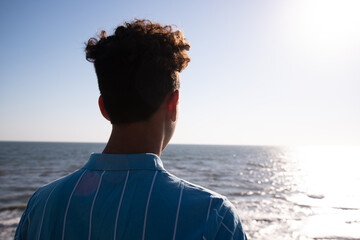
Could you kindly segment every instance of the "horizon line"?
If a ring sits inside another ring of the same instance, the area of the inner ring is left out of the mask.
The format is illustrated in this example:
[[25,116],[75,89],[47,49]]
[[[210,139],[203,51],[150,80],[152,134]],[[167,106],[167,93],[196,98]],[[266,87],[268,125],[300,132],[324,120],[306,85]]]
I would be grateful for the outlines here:
[[[360,144],[306,144],[247,144],[225,143],[173,143],[171,142],[167,145],[189,145],[210,146],[248,146],[269,147],[323,147],[325,146],[329,147],[334,146],[332,147],[339,146],[347,146],[360,147]],[[100,142],[72,141],[58,141],[30,140],[0,140],[0,144],[1,142],[28,143],[72,143],[99,144],[105,144],[108,142]]]

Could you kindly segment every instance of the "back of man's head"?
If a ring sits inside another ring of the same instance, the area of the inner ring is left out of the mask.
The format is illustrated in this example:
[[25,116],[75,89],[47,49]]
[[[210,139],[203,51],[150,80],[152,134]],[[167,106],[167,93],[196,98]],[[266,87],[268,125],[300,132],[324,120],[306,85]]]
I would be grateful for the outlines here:
[[99,40],[93,38],[89,39],[86,48],[86,56],[87,60],[94,63],[95,68],[98,79],[99,88],[102,96],[105,109],[113,125],[114,124],[128,123],[146,120],[157,110],[168,93],[179,89],[180,85],[178,73],[182,71],[187,65],[190,59],[186,52],[191,47],[186,41],[181,31],[177,30],[175,32],[171,26],[165,26],[145,20],[135,20],[129,23],[125,23],[117,28],[112,36],[106,36],[106,32],[102,32]]

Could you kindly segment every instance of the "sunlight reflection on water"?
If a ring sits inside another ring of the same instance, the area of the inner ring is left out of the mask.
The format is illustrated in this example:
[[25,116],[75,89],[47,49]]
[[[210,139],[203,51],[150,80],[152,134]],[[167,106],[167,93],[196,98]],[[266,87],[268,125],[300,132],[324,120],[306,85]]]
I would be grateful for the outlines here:
[[360,239],[360,193],[359,189],[360,183],[360,178],[358,172],[360,164],[360,151],[359,147],[351,146],[319,146],[315,147],[300,147],[293,150],[293,159],[299,168],[298,176],[293,180],[297,181],[298,193],[289,197],[288,200],[302,206],[310,206],[314,213],[304,220],[304,226],[300,230],[309,237],[319,239],[325,238],[340,239]]

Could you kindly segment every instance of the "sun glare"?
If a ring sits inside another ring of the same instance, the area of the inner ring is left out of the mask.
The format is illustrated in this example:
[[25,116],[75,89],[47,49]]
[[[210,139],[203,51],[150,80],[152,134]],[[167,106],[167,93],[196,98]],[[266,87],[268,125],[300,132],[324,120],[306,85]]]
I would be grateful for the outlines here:
[[359,25],[360,23],[360,15],[358,14],[360,9],[360,1],[348,0],[341,1],[333,0],[315,0],[313,1],[305,1],[303,7],[300,11],[301,15],[298,19],[298,27],[299,35],[306,44],[307,42],[307,48],[314,53],[322,54],[325,57],[340,55],[345,54],[352,51],[360,35]]
[[[305,189],[302,189],[310,195],[321,198],[326,198],[326,203],[332,207],[355,208],[360,207],[360,199],[355,198],[348,193],[352,193],[355,186],[360,184],[360,176],[356,173],[360,167],[360,147],[356,146],[313,146],[309,147],[300,147],[296,150],[296,154],[298,166],[304,175],[302,178],[304,182],[301,186]],[[344,194],[349,195],[347,198],[344,198]],[[341,196],[341,202],[339,202],[339,196]]]
[[295,149],[294,154],[294,159],[301,175],[297,179],[297,183],[299,194],[292,197],[289,200],[303,206],[311,206],[313,213],[304,223],[302,231],[305,235],[318,238],[332,236],[344,236],[345,232],[347,237],[360,237],[360,225],[358,221],[360,217],[360,193],[357,189],[360,184],[360,175],[357,173],[360,166],[360,146],[312,146],[310,147],[300,147]]

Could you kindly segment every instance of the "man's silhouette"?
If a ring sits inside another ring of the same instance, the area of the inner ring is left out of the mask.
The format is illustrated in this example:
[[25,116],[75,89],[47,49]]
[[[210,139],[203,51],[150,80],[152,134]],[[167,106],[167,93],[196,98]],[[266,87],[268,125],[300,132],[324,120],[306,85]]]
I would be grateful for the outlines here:
[[196,239],[246,239],[236,210],[226,198],[216,193],[176,177],[165,170],[160,158],[161,154],[173,135],[177,120],[180,82],[179,74],[187,65],[190,60],[186,52],[190,47],[180,30],[174,31],[172,27],[153,23],[147,20],[136,20],[118,27],[113,35],[107,37],[105,32],[101,33],[100,39],[92,38],[88,41],[86,48],[86,58],[94,63],[100,91],[99,105],[102,115],[112,123],[112,133],[103,153],[93,154],[83,167],[71,174],[38,189],[31,198],[17,228],[15,239],[125,239],[129,240],[146,239],[181,239],[185,240]]

